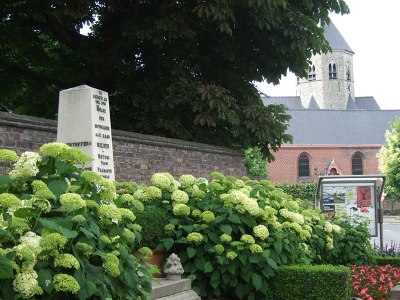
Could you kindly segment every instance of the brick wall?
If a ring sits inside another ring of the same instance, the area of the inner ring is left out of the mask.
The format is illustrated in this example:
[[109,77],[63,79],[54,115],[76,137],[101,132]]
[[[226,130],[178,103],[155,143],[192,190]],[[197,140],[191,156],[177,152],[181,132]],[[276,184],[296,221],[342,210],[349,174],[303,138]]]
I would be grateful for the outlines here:
[[[293,183],[300,181],[298,177],[298,158],[303,152],[309,157],[310,175],[309,181],[316,181],[319,175],[329,164],[333,158],[335,163],[340,170],[342,175],[352,175],[351,157],[357,152],[361,153],[363,160],[363,166],[364,174],[379,174],[377,154],[382,145],[288,145],[284,145],[275,155],[275,161],[270,164],[268,168],[271,181],[276,183],[286,181]],[[314,167],[316,167],[317,174],[314,174]]]
[[[113,137],[114,159],[116,180],[121,181],[130,180],[138,182],[148,182],[152,174],[156,172],[169,172],[176,177],[185,174],[192,174],[197,177],[207,177],[212,172],[217,171],[227,175],[239,177],[245,174],[243,153],[227,148],[166,138],[114,130],[112,132]],[[26,151],[37,151],[42,144],[56,141],[57,121],[32,117],[0,112],[0,148],[14,149],[19,153]]]

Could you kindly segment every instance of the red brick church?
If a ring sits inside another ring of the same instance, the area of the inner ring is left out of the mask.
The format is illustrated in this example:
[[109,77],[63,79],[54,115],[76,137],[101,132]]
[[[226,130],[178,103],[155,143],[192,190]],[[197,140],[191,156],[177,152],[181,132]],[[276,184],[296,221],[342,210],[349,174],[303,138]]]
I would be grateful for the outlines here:
[[390,125],[400,114],[400,110],[382,110],[373,97],[355,97],[354,92],[353,61],[354,52],[349,46],[332,22],[325,30],[325,35],[333,51],[327,54],[318,54],[312,57],[307,78],[298,78],[297,91],[298,96],[290,97],[263,97],[264,105],[273,104],[283,104],[288,108],[288,112],[292,117],[289,126],[288,133],[293,136],[293,144],[284,144],[275,155],[275,160],[268,167],[271,182],[286,182],[316,181],[319,175],[335,174],[350,175],[379,174],[377,154],[381,147],[385,142],[385,132],[390,129]]

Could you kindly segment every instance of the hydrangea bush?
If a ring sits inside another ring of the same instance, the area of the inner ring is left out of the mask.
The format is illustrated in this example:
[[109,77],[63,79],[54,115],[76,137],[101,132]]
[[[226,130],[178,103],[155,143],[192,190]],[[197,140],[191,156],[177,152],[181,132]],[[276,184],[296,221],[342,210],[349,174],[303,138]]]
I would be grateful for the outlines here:
[[213,173],[211,183],[203,178],[196,178],[190,175],[183,175],[177,181],[169,173],[155,173],[151,179],[153,187],[139,187],[132,196],[143,203],[145,208],[158,205],[174,216],[165,227],[167,236],[157,247],[175,251],[182,261],[186,273],[193,281],[193,287],[201,297],[212,298],[220,296],[237,299],[267,299],[270,292],[268,282],[280,265],[296,263],[309,263],[320,260],[326,253],[333,253],[336,239],[343,234],[341,227],[328,221],[319,210],[305,209],[301,208],[298,202],[266,180],[259,181],[226,177],[219,173]]
[[[0,175],[0,298],[7,299],[94,299],[145,299],[151,291],[151,281],[149,271],[141,254],[134,255],[130,252],[135,248],[140,237],[140,226],[134,223],[135,215],[130,209],[136,200],[130,195],[117,195],[114,183],[101,177],[95,172],[84,170],[85,166],[91,159],[81,150],[59,143],[44,144],[40,149],[43,156],[32,152],[24,152],[9,175]],[[7,151],[1,151],[12,159],[16,159],[14,155]]]

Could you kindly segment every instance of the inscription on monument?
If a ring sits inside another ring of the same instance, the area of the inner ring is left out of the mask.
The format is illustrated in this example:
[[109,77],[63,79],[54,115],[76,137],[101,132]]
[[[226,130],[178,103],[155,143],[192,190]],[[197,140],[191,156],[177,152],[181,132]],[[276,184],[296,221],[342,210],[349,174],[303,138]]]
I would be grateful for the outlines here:
[[94,159],[91,165],[91,169],[97,172],[104,177],[115,180],[113,157],[112,137],[109,110],[109,106],[108,93],[84,85],[71,89],[60,91],[59,115],[58,126],[57,140],[63,142],[72,147],[79,147]]

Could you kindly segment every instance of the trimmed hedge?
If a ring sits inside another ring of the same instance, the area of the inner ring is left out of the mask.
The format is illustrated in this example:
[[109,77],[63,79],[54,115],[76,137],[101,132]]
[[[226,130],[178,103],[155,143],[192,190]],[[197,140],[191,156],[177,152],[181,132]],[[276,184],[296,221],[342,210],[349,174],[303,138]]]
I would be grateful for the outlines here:
[[351,281],[351,272],[350,268],[342,266],[322,265],[292,265],[290,266],[283,266],[278,269],[275,277],[272,278],[271,287],[273,295],[273,299],[278,300],[303,300],[307,299],[320,300],[324,300],[328,299],[333,300],[342,300],[351,299],[352,288]]
[[376,259],[376,264],[380,266],[390,265],[393,267],[400,267],[400,257],[389,257],[377,256]]

